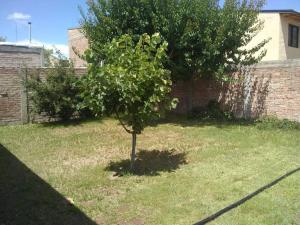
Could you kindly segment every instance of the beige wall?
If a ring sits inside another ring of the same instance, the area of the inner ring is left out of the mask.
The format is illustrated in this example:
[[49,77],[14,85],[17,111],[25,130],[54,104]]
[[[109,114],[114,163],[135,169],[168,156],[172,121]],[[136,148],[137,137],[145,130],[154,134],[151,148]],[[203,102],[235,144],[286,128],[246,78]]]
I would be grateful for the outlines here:
[[290,16],[285,15],[278,13],[262,13],[258,16],[264,23],[264,27],[252,41],[247,47],[249,48],[253,47],[265,39],[271,38],[271,40],[266,44],[265,48],[267,52],[266,56],[261,61],[283,60],[292,59],[296,59],[300,58],[300,39],[299,42],[299,48],[288,47],[288,29],[289,23],[300,27],[300,18],[294,17],[294,19],[290,18]]
[[291,59],[300,58],[300,39],[299,42],[299,47],[297,48],[292,47],[288,46],[288,38],[289,28],[289,24],[295,25],[299,27],[300,27],[300,17],[299,15],[299,19],[295,19],[291,18],[290,17],[285,15],[281,15],[281,23],[280,42],[280,55],[279,59],[283,60],[287,59]]
[[263,28],[254,38],[250,43],[248,46],[250,48],[255,46],[259,43],[263,41],[265,39],[271,38],[269,42],[266,44],[265,49],[267,50],[267,54],[266,55],[263,59],[263,61],[276,60],[280,59],[279,58],[279,45],[280,41],[279,38],[281,24],[280,19],[280,14],[278,13],[262,13],[259,15],[259,19],[264,23],[264,27]]
[[70,60],[74,61],[73,62],[75,67],[84,67],[86,66],[86,62],[76,55],[76,54],[73,50],[73,46],[79,54],[83,54],[84,52],[88,47],[88,41],[81,32],[80,29],[74,28],[76,29],[69,29],[68,32],[68,36],[69,54]]

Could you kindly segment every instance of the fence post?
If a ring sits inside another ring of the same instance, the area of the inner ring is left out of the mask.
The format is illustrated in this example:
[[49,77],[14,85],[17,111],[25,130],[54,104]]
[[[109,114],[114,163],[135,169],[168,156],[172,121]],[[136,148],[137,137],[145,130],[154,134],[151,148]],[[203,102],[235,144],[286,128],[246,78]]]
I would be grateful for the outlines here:
[[20,66],[19,71],[19,72],[21,79],[21,84],[20,82],[21,90],[21,122],[24,124],[29,123],[28,102],[28,94],[26,86],[27,78],[27,69],[25,68],[21,68]]

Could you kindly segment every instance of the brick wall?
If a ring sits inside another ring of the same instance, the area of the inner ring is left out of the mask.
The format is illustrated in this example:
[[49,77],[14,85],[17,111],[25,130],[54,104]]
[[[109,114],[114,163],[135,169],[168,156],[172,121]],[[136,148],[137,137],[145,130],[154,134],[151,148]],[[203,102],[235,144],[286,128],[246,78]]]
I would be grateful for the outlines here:
[[37,47],[23,46],[6,44],[2,44],[1,46],[0,44],[0,67],[25,67],[23,66],[32,67],[41,67],[43,64],[43,50],[41,47]]
[[74,51],[74,46],[75,48],[75,49],[79,54],[83,54],[86,49],[87,49],[88,45],[88,41],[81,32],[81,30],[77,28],[73,28],[75,29],[69,29],[68,32],[68,38],[69,52],[69,56],[72,61],[73,62],[75,67],[84,67],[86,66],[86,62],[79,57]]
[[211,100],[216,100],[220,102],[223,107],[233,112],[238,117],[256,117],[264,115],[274,115],[280,118],[286,118],[292,120],[300,121],[300,60],[287,60],[283,61],[266,62],[259,64],[252,68],[250,68],[242,74],[237,75],[234,77],[241,79],[229,85],[206,80],[197,80],[185,82],[176,82],[172,91],[173,96],[179,98],[180,102],[175,112],[178,113],[186,113],[194,108],[204,106]]
[[[184,114],[196,107],[204,106],[211,100],[218,100],[224,108],[231,110],[237,117],[257,117],[263,115],[275,115],[281,118],[286,118],[300,122],[300,60],[289,60],[287,61],[282,61],[259,64],[254,68],[248,69],[243,75],[235,75],[240,78],[243,77],[239,82],[235,82],[229,85],[207,80],[199,80],[175,83],[172,90],[172,95],[180,100],[177,108],[176,113]],[[26,109],[31,107],[27,103],[26,93],[22,87],[22,77],[24,77],[24,71],[16,68],[8,68],[0,67],[0,124],[17,123],[26,122],[27,118]],[[38,71],[42,77],[45,77],[49,69],[45,68],[39,69],[28,69],[28,72]],[[86,68],[76,68],[76,74],[80,76],[86,73]],[[43,117],[35,117],[36,121],[45,120]]]
[[19,69],[17,68],[11,68],[7,67],[7,68],[0,67],[0,124],[19,123],[21,122],[21,79],[19,76]]
[[27,54],[21,53],[6,53],[0,52],[0,67],[18,67],[26,65],[30,65],[30,67],[39,67],[43,64],[42,63],[41,55],[33,53],[25,53]]
[[[47,121],[48,119],[47,117],[38,115],[34,115],[30,112],[32,108],[31,102],[28,99],[27,93],[24,84],[24,80],[27,75],[35,73],[35,74],[39,74],[42,79],[46,78],[48,71],[52,68],[34,68],[20,69],[16,67],[0,67],[0,125],[11,124],[17,124],[26,123],[29,121],[34,121],[38,122]],[[75,71],[78,76],[86,74],[86,68],[76,68]]]

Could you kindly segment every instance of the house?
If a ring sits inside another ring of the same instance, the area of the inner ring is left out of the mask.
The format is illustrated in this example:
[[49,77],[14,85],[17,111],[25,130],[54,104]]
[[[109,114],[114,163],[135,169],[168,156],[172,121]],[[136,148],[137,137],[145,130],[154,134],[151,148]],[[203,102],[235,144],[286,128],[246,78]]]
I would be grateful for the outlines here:
[[[249,47],[254,46],[262,41],[262,40],[270,38],[270,40],[265,47],[267,51],[266,55],[261,61],[272,61],[279,60],[296,59],[300,58],[299,30],[300,24],[300,13],[293,10],[262,10],[259,15],[259,19],[264,23],[264,28],[257,34],[248,46]],[[88,46],[88,41],[80,31],[80,28],[72,28],[68,30],[69,44],[69,52],[70,58],[74,63],[75,67],[85,67],[86,63],[81,59],[77,55],[74,51],[74,47],[77,52],[82,54]]]
[[41,67],[44,65],[43,52],[43,47],[41,46],[29,45],[21,45],[13,43],[5,42],[0,42],[0,67],[20,67],[24,66],[31,67]]
[[271,38],[265,47],[267,51],[266,56],[261,60],[263,61],[296,59],[300,57],[299,33],[300,21],[300,13],[293,10],[263,10],[259,15],[259,19],[264,22],[264,27],[252,41],[249,46],[252,46],[258,43],[264,39]]

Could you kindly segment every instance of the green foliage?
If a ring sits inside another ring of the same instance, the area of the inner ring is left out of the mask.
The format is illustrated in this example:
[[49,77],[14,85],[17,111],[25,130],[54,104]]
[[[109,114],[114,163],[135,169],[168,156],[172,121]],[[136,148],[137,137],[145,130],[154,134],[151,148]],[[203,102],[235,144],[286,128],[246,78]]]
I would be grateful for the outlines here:
[[278,119],[277,117],[273,116],[265,116],[256,120],[256,126],[260,129],[275,129],[294,130],[300,130],[300,123],[295,121],[291,121],[287,119]]
[[56,62],[54,63],[54,67],[48,69],[45,80],[43,80],[40,76],[35,74],[29,77],[27,81],[27,86],[29,91],[29,95],[31,100],[33,104],[33,112],[40,114],[46,113],[45,114],[50,117],[59,118],[63,120],[67,120],[71,118],[77,110],[77,106],[80,101],[79,94],[79,89],[75,83],[78,82],[78,78],[75,76],[75,72],[73,66],[66,60],[61,58]]
[[53,49],[43,49],[43,50],[44,66],[47,67],[52,66],[52,59],[54,58],[53,53],[54,55]]
[[[102,66],[98,62],[97,54],[92,51],[86,51],[86,58],[90,64],[88,74],[83,81],[81,86],[84,91],[82,96],[85,101],[85,105],[97,114],[116,114],[126,131],[139,134],[147,124],[152,120],[159,117],[162,110],[173,108],[176,106],[176,101],[169,98],[169,94],[171,90],[171,85],[170,72],[163,68],[163,62],[166,58],[166,54],[167,42],[162,42],[159,34],[155,34],[151,36],[144,34],[140,38],[136,45],[131,35],[124,35],[103,46],[103,52],[105,60]],[[130,126],[131,130],[125,127]]]
[[216,101],[213,100],[209,102],[207,106],[203,107],[198,107],[193,109],[188,115],[189,118],[193,119],[198,118],[196,119],[207,120],[215,120],[228,121],[232,121],[234,118],[234,116],[232,112],[222,110],[220,105],[221,104]]
[[166,64],[167,69],[171,70],[173,80],[182,79],[188,79],[194,76],[211,78],[228,81],[229,80],[228,73],[236,71],[242,66],[254,64],[260,60],[265,54],[263,48],[268,40],[263,40],[251,49],[244,48],[262,28],[262,24],[258,19],[258,13],[264,4],[264,0],[225,0],[224,4],[221,8],[219,0],[148,0],[138,1],[134,0],[126,1],[100,0],[92,0],[88,2],[88,14],[81,13],[83,17],[82,22],[83,32],[89,40],[90,47],[98,60],[104,59],[103,45],[109,42],[115,37],[119,37],[124,34],[129,34],[133,36],[134,41],[138,41],[138,36],[147,33],[151,35],[157,32],[161,34],[163,39],[169,43],[167,53],[169,60]]

